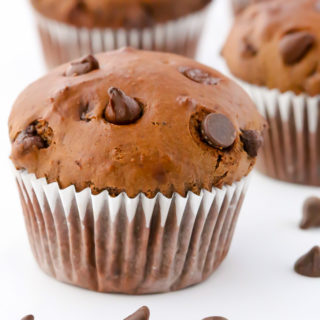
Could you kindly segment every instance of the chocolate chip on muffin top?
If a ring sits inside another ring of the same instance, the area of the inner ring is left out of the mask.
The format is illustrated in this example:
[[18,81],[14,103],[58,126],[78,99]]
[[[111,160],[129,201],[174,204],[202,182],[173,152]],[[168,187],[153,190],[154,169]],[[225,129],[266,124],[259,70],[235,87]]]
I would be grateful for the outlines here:
[[212,0],[152,0],[154,1],[146,0],[31,0],[32,4],[37,11],[46,16],[52,19],[80,27],[95,28],[93,27],[132,28],[143,28],[151,26],[157,23],[160,23],[179,18],[204,8]]
[[232,73],[239,78],[247,82],[261,86],[265,86],[272,89],[276,88],[283,92],[292,91],[298,94],[303,93],[313,96],[320,94],[320,19],[319,0],[303,0],[297,1],[277,0],[275,1],[268,1],[251,6],[238,16],[224,47],[223,54]]
[[[25,169],[39,177],[46,177],[49,182],[57,181],[62,189],[74,184],[78,192],[89,186],[94,194],[107,189],[113,197],[124,191],[132,198],[141,192],[152,198],[158,191],[169,197],[175,192],[185,195],[189,190],[199,194],[202,188],[209,190],[214,186],[218,187],[238,181],[249,173],[254,164],[265,123],[246,94],[235,83],[216,71],[192,60],[175,55],[140,51],[127,48],[95,56],[96,68],[89,68],[86,73],[70,72],[71,76],[66,76],[66,71],[76,63],[63,65],[28,87],[19,97],[14,105],[9,121],[10,136],[12,143],[11,158],[17,169]],[[197,81],[184,72],[187,68],[195,71]]]

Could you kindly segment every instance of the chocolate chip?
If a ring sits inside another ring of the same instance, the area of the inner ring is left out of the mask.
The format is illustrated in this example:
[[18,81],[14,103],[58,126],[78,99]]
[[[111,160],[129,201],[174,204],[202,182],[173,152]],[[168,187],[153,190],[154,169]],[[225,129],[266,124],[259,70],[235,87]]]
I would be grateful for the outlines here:
[[316,197],[310,197],[304,202],[303,209],[303,218],[300,224],[300,228],[304,229],[308,229],[314,227],[320,227],[320,199]]
[[221,79],[213,77],[208,73],[202,70],[194,68],[182,67],[179,70],[181,73],[189,79],[195,82],[208,85],[217,85],[221,80]]
[[298,274],[309,277],[320,277],[320,248],[319,246],[315,246],[306,254],[299,259],[296,263],[294,267],[295,270]]
[[202,122],[201,126],[202,132],[203,137],[208,144],[214,147],[221,149],[227,148],[231,146],[234,142],[236,138],[237,133],[235,128],[232,123],[227,117],[222,114],[211,113],[206,116]]
[[111,87],[108,92],[110,99],[105,111],[105,119],[110,122],[118,125],[129,124],[134,122],[139,119],[142,113],[142,109],[139,103],[134,99],[126,95],[124,92],[117,88]]
[[21,319],[22,320],[34,320],[34,316],[32,315],[28,315],[26,316]]
[[94,70],[99,69],[99,63],[95,57],[91,55],[87,55],[78,61],[72,62],[71,62],[66,71],[65,74],[68,77],[82,75],[90,72]]
[[297,63],[301,61],[307,54],[312,48],[315,43],[315,37],[311,34],[302,30],[301,32],[294,32],[286,34],[280,41],[279,48],[283,61],[287,65],[292,65]]
[[148,308],[145,306],[139,309],[134,313],[128,317],[123,320],[148,320],[150,316],[150,312]]
[[217,316],[213,316],[215,317],[208,317],[202,320],[229,320],[223,317]]
[[38,120],[40,121],[35,121],[29,125],[26,129],[19,133],[15,141],[17,144],[22,146],[22,152],[28,152],[34,148],[41,149],[49,147],[52,137],[52,129],[48,127],[48,123],[43,120]]
[[243,130],[240,132],[242,132],[240,137],[242,142],[244,146],[244,150],[247,152],[250,157],[255,157],[258,155],[258,151],[260,147],[261,147],[263,142],[263,138],[259,131],[251,130]]

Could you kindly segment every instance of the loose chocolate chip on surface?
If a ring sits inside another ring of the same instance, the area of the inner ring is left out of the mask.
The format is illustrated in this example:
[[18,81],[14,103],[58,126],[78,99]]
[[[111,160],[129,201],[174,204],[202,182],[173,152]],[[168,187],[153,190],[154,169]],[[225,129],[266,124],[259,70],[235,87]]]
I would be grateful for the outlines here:
[[114,124],[120,125],[129,124],[134,122],[139,119],[142,113],[142,109],[139,103],[134,99],[126,95],[124,92],[117,88],[111,87],[108,92],[110,99],[105,111],[105,119],[110,122]]
[[208,317],[202,320],[229,320],[223,317],[217,316],[213,316],[215,317]]
[[134,313],[128,317],[123,320],[148,320],[150,316],[150,312],[148,308],[145,306],[139,309]]
[[26,152],[30,151],[34,147],[41,149],[49,147],[52,137],[52,129],[48,127],[47,121],[39,120],[41,121],[35,121],[29,125],[26,129],[19,133],[15,141],[18,144],[23,146],[23,151]]
[[315,37],[311,34],[302,30],[301,32],[296,32],[290,33],[284,36],[281,40],[279,46],[280,53],[282,57],[283,61],[286,65],[292,65],[297,63],[301,61],[307,54],[312,48],[315,43]]
[[190,68],[186,67],[182,67],[179,69],[181,73],[189,79],[195,82],[208,85],[217,85],[221,80],[221,79],[213,77],[208,73],[202,70],[198,69]]
[[235,128],[232,123],[227,117],[222,114],[211,113],[206,116],[202,122],[201,126],[203,138],[205,139],[207,143],[217,148],[222,149],[230,147],[234,142],[236,138],[237,133]]
[[263,142],[263,138],[259,131],[252,130],[242,130],[241,137],[240,135],[241,141],[242,141],[244,146],[244,150],[247,152],[250,157],[255,157],[258,155],[258,151],[261,146]]
[[306,254],[299,259],[296,263],[294,267],[295,270],[298,274],[309,277],[320,277],[320,248],[319,246],[315,246]]
[[94,70],[99,69],[99,63],[95,57],[91,55],[87,55],[78,61],[72,62],[70,64],[65,73],[66,77],[82,75],[90,72]]
[[308,229],[314,227],[320,227],[320,198],[314,197],[310,197],[304,202],[303,209],[303,217],[299,227],[302,229]]
[[34,320],[34,316],[32,315],[28,315],[26,316],[21,319],[22,320]]

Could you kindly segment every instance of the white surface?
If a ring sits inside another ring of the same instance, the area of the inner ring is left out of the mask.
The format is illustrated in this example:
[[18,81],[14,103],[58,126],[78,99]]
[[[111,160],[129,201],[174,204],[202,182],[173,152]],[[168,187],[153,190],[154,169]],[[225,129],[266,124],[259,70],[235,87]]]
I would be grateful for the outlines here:
[[[175,293],[137,297],[95,293],[59,283],[43,274],[36,265],[29,248],[19,201],[8,158],[9,146],[7,135],[7,119],[10,108],[16,96],[25,86],[44,72],[42,61],[31,14],[25,0],[1,1],[0,8],[1,55],[0,64],[1,111],[0,122],[0,173],[2,180],[0,187],[0,320],[17,320],[29,313],[36,315],[36,320],[76,320],[122,319],[144,304],[151,308],[151,320],[169,319],[199,320],[210,315],[222,315],[232,320],[299,320],[304,319],[319,320],[320,279],[310,279],[296,275],[292,270],[295,260],[319,241],[320,230],[302,231],[297,227],[301,216],[301,205],[307,196],[319,194],[319,189],[292,185],[276,182],[257,174],[254,175],[242,212],[229,256],[217,272],[207,281],[200,285]],[[227,0],[218,0],[213,8],[199,60],[218,68],[221,64],[217,56],[217,49],[227,31],[227,18],[224,12]]]

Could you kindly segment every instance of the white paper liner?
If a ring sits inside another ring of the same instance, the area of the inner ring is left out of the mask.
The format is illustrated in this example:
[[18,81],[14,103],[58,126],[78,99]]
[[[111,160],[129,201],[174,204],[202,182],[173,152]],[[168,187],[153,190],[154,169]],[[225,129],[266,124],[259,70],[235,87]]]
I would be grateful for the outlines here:
[[247,90],[256,104],[259,111],[267,120],[269,125],[269,129],[265,136],[265,142],[258,163],[257,168],[271,177],[290,182],[312,185],[320,185],[320,96],[311,97],[305,94],[297,95],[292,92],[281,93],[278,89],[271,89],[241,82],[242,86]]
[[152,199],[147,198],[143,193],[132,200],[124,193],[112,198],[106,190],[98,195],[92,195],[89,188],[77,193],[74,186],[61,190],[56,182],[48,184],[44,178],[38,180],[33,174],[15,170],[15,174],[23,209],[28,234],[33,253],[39,265],[46,273],[59,280],[96,291],[138,294],[161,292],[180,289],[203,281],[218,267],[228,252],[234,230],[247,187],[248,177],[230,186],[226,186],[221,189],[213,188],[211,193],[202,189],[200,196],[190,192],[185,198],[175,193],[170,199],[159,193]]
[[35,14],[45,57],[48,67],[51,68],[61,64],[75,59],[90,53],[96,53],[118,49],[125,46],[130,46],[138,49],[151,50],[176,53],[191,57],[195,57],[198,41],[202,32],[209,5],[201,10],[179,19],[156,25],[153,27],[141,29],[133,29],[127,30],[122,28],[118,29],[107,28],[103,29],[97,28],[93,29],[81,28],[49,19],[37,12]]

